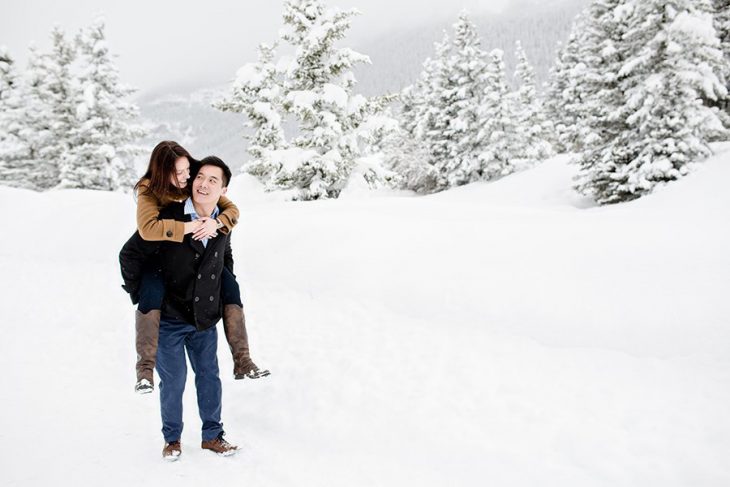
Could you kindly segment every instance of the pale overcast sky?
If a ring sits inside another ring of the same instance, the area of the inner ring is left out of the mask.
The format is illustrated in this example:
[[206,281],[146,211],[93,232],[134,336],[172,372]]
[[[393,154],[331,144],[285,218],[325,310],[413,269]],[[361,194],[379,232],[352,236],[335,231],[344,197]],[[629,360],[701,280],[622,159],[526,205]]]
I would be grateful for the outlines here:
[[[78,0],[74,1],[42,0],[0,0],[0,45],[5,45],[13,56],[24,67],[30,42],[45,50],[50,46],[49,34],[53,25],[57,23],[71,34],[100,14],[105,18],[110,49],[116,54],[123,81],[144,91],[164,87],[180,87],[221,84],[230,80],[239,66],[255,59],[255,47],[260,42],[270,42],[274,40],[281,25],[282,0],[126,0]],[[326,4],[346,8],[357,7],[363,14],[354,20],[349,39],[350,45],[365,42],[367,38],[401,26],[415,26],[435,18],[455,18],[463,7],[473,13],[489,11],[497,12],[507,6],[536,0],[455,0],[451,1],[417,0],[330,0]]]

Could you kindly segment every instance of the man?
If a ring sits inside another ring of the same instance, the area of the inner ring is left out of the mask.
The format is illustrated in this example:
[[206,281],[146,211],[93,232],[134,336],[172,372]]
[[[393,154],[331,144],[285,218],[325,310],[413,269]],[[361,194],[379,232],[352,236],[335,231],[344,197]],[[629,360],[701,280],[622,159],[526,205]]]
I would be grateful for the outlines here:
[[[217,331],[215,326],[221,317],[221,276],[224,266],[233,272],[233,263],[229,232],[197,242],[188,234],[182,244],[167,242],[146,242],[136,233],[125,245],[120,254],[125,290],[137,289],[137,278],[153,253],[158,253],[158,258],[151,261],[159,263],[166,286],[161,315],[156,367],[160,378],[160,397],[164,439],[163,458],[176,461],[181,453],[180,439],[183,427],[182,414],[182,400],[187,371],[185,356],[186,350],[196,377],[195,382],[200,416],[203,422],[201,447],[226,456],[236,453],[237,447],[225,441],[221,420],[221,401],[222,391],[217,360]],[[215,218],[219,212],[217,205],[219,198],[226,193],[232,172],[220,158],[211,156],[201,160],[201,166],[192,184],[192,197],[181,203],[170,204],[160,212],[160,217],[188,221],[204,217]]]

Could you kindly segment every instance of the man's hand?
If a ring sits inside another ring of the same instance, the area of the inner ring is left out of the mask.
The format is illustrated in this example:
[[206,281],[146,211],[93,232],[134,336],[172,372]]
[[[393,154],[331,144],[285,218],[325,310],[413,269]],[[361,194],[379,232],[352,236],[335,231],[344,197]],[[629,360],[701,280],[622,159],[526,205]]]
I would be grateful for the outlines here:
[[194,232],[199,229],[202,225],[202,221],[200,220],[193,220],[195,221],[185,222],[184,225],[184,234],[186,234]]
[[204,217],[196,220],[202,224],[193,232],[193,238],[197,240],[201,240],[205,238],[214,238],[217,234],[217,229],[218,225],[216,220],[212,218]]

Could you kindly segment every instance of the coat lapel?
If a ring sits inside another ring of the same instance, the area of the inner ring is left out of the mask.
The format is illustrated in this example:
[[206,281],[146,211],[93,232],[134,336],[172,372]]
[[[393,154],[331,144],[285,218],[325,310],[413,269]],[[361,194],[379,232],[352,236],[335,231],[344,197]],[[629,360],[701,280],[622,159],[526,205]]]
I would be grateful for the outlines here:
[[[196,252],[202,256],[204,253],[206,248],[201,241],[193,239],[191,234],[190,236],[186,236],[188,243]],[[184,204],[180,205],[182,220],[186,222],[191,221],[191,216],[188,214],[184,214]]]
[[[189,237],[189,243],[192,248],[198,253],[202,256],[207,248],[203,245],[201,241],[193,239],[192,237]],[[210,240],[209,243],[210,245]]]

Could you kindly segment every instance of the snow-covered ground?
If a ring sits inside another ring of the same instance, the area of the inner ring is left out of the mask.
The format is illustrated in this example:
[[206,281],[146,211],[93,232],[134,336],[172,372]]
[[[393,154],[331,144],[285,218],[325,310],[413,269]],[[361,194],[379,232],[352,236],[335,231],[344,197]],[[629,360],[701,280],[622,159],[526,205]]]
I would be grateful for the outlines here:
[[262,192],[246,175],[233,179],[230,195],[243,211],[233,239],[238,277],[242,285],[255,361],[272,370],[272,377],[258,381],[233,381],[226,342],[220,333],[220,356],[224,385],[224,420],[229,439],[243,447],[240,455],[223,459],[201,450],[193,383],[189,373],[182,459],[174,465],[162,462],[158,395],[134,395],[133,308],[120,287],[117,252],[134,227],[134,202],[129,195],[86,191],[30,192],[0,187],[0,203],[9,217],[0,243],[1,291],[4,330],[0,344],[0,484],[4,486],[67,485],[140,486],[144,485],[355,486],[730,486],[730,225],[730,144],[691,175],[642,200],[611,207],[594,208],[569,190],[574,169],[562,155],[538,167],[491,184],[475,184],[428,197],[352,194],[336,202],[284,203]]

